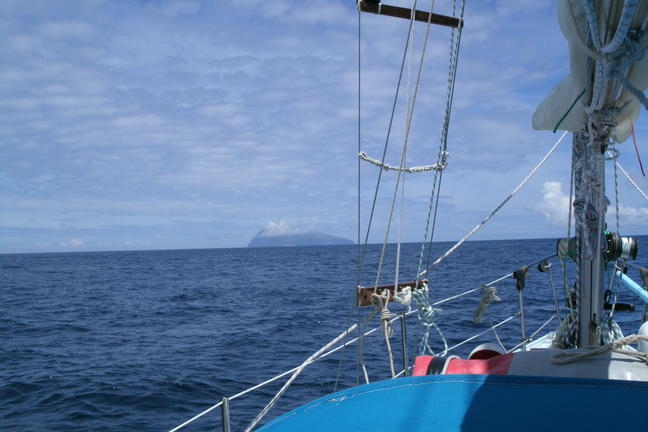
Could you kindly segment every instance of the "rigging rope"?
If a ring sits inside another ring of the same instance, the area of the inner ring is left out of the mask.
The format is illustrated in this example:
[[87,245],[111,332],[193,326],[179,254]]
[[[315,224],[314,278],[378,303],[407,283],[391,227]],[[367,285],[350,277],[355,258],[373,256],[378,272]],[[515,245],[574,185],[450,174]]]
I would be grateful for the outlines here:
[[[359,285],[362,262],[361,223],[361,163],[358,158],[357,165],[357,255],[356,260],[357,270],[357,285]],[[357,83],[358,87],[357,102],[358,106],[357,119],[357,151],[360,152],[361,148],[361,101],[362,103],[361,94],[361,70],[361,44],[362,26],[361,11],[358,9],[358,19],[357,23],[358,27],[358,66]],[[338,362],[338,369],[334,387],[336,392],[341,371],[344,352],[343,351]],[[359,352],[357,352],[356,361],[356,384],[359,384],[360,359],[361,357]],[[356,322],[360,324],[360,313],[357,314]]]
[[[402,58],[399,75],[397,83],[389,122],[382,157],[382,164],[385,160],[394,119],[398,99],[402,80],[403,73],[409,45],[411,32],[412,32],[414,20],[410,20],[404,53]],[[376,206],[378,193],[382,177],[383,171],[384,170],[380,169],[378,175],[372,201],[372,204],[369,216],[367,229],[365,235],[361,256],[359,262],[356,286],[360,285],[360,280],[370,233]],[[414,0],[413,9],[415,9],[417,0]]]
[[[451,30],[450,41],[449,68],[448,73],[448,82],[446,98],[446,106],[437,155],[437,164],[446,163],[447,155],[447,140],[454,88],[456,76],[459,49],[460,45],[462,26],[460,26],[456,40],[455,39],[455,29]],[[431,248],[435,229],[440,191],[443,171],[435,173],[432,189],[430,193],[430,198],[423,240],[421,247],[417,272],[417,283],[419,281],[426,246],[428,239],[428,232],[430,231],[428,258],[427,267],[429,267],[429,261],[431,257]],[[463,20],[465,5],[465,1],[462,1],[459,20]],[[429,227],[434,203],[434,213],[431,232]],[[456,0],[453,3],[452,15],[456,13]],[[436,191],[436,201],[435,198],[435,189]]]
[[[413,114],[421,78],[428,40],[432,14],[435,2],[433,1],[431,7],[419,64],[416,82],[412,97],[409,111],[407,116],[404,134],[403,148],[401,154],[400,168],[398,172],[387,225],[384,242],[382,247],[374,289],[376,291],[379,281],[383,263],[393,216],[402,171],[405,163]],[[415,0],[412,10],[411,22],[413,22],[415,17],[414,12],[416,2]]]
[[[539,163],[535,166],[527,176],[509,195],[505,200],[501,203],[485,218],[453,246],[431,264],[431,267],[436,266],[456,250],[469,238],[477,231],[485,225],[506,203],[522,189],[530,179],[544,163],[548,158],[556,149],[568,133],[566,130]],[[419,273],[419,277],[422,276],[428,272],[429,268]]]
[[430,171],[440,171],[446,169],[447,163],[442,162],[429,165],[419,166],[415,166],[407,168],[396,167],[380,161],[369,156],[364,152],[359,152],[359,158],[379,167],[386,171],[397,171],[410,173],[414,173]]
[[390,298],[390,292],[386,291],[385,293],[379,294],[372,294],[372,302],[374,305],[376,311],[380,310],[381,330],[386,343],[391,374],[393,379],[396,375],[394,366],[393,355],[390,340],[392,333],[391,321],[396,315],[389,310],[388,306]]
[[616,161],[615,160],[615,164],[621,171],[626,177],[629,181],[634,187],[643,197],[645,199],[648,201],[648,197],[639,187],[631,177],[620,164]]
[[[410,40],[410,36],[413,29],[414,21],[412,18],[409,24],[405,48],[401,62],[401,64],[389,122],[382,155],[382,163],[384,163],[386,156],[392,129],[398,99]],[[360,286],[361,277],[365,259],[369,237],[371,230],[374,215],[383,172],[383,169],[380,169],[378,175],[374,191],[370,213],[369,215],[367,228],[362,248],[359,259],[356,286]],[[368,383],[368,378],[365,365],[363,359],[362,351],[364,334],[359,334],[360,342],[358,345],[358,357],[360,364],[360,368],[364,371],[365,379]],[[416,9],[417,0],[414,0],[412,9]],[[360,58],[360,50],[358,54]],[[358,324],[361,322],[358,319]]]
[[[643,166],[637,143],[636,138],[635,130],[633,121],[631,121],[631,129],[634,147],[636,152],[637,157],[640,167],[642,174],[645,178],[646,175]],[[648,20],[648,15],[647,18]]]
[[[618,165],[614,164],[614,177],[615,199],[615,211],[616,227],[616,231],[620,236],[621,229],[620,225],[619,202],[618,179],[618,171],[617,166]],[[617,156],[618,156],[618,151],[616,152]],[[614,160],[616,163],[616,158]]]
[[[400,216],[398,228],[398,232],[396,258],[394,282],[394,293],[395,297],[400,296],[399,287],[401,252],[402,230],[403,226],[405,207],[405,187],[406,179],[403,177],[401,190],[400,209]],[[411,85],[414,60],[414,28],[410,35],[411,40],[410,45],[410,53],[408,65],[407,90],[407,102],[406,119],[410,119],[413,114],[412,93]],[[415,20],[415,11],[412,7],[410,19]],[[391,348],[389,345],[390,362],[393,366],[393,360],[391,356]],[[395,195],[397,192],[399,186],[396,186]],[[391,377],[394,377],[393,372]]]
[[[568,314],[565,320],[561,320],[561,317],[559,313],[559,328],[554,339],[556,341],[561,341],[560,343],[569,342],[566,335],[568,326],[574,324],[567,322],[570,319],[574,321],[573,310],[571,310],[570,291],[567,268],[567,253],[565,255],[559,258],[562,272],[564,293],[570,308],[569,314],[572,314],[571,319]],[[574,164],[572,160],[572,164],[570,172],[570,180],[569,193],[568,210],[567,239],[571,238],[572,215],[573,211],[574,178]]]
[[323,354],[330,348],[341,340],[346,338],[348,334],[354,331],[358,324],[354,324],[315,353],[306,359],[292,375],[272,399],[262,410],[245,430],[245,432],[250,432],[256,426],[275,404],[277,401],[285,392],[295,379],[299,376],[303,369]]

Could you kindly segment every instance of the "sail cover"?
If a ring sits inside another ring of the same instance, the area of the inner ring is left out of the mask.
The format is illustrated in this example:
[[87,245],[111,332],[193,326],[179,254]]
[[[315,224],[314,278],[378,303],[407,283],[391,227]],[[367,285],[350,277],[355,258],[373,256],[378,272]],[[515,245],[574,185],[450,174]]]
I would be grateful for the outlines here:
[[[558,18],[561,29],[567,41],[570,55],[570,74],[559,83],[540,104],[533,115],[533,128],[540,130],[554,130],[559,125],[558,129],[576,132],[585,130],[586,126],[587,95],[583,92],[598,66],[602,72],[600,76],[617,83],[616,90],[611,85],[604,104],[623,108],[612,116],[617,126],[611,130],[611,137],[618,142],[623,142],[631,134],[631,122],[638,117],[641,104],[639,100],[628,90],[627,86],[620,86],[614,74],[620,74],[633,86],[642,92],[648,87],[648,57],[639,52],[634,53],[635,61],[628,67],[624,65],[632,50],[644,51],[648,43],[646,32],[646,19],[648,15],[648,2],[641,2],[637,0],[601,0],[594,2],[601,44],[604,45],[614,37],[626,4],[636,4],[636,11],[630,25],[630,32],[618,49],[608,53],[590,43],[590,36],[586,8],[587,0],[560,0],[558,4]],[[588,73],[588,58],[591,60]]]

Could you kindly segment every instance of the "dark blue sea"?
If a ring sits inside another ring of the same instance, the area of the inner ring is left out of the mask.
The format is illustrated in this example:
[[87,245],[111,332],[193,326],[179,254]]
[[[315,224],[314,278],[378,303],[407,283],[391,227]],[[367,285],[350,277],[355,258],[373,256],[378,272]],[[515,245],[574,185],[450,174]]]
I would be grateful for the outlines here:
[[[357,246],[308,247],[0,255],[0,431],[166,431],[221,400],[295,366],[371,310],[352,307],[357,276]],[[555,240],[470,241],[430,274],[430,297],[434,301],[475,288],[555,251]],[[267,419],[334,390],[339,370],[338,390],[358,382],[357,352],[354,345],[307,368]],[[513,278],[496,285],[503,302],[491,304],[488,318],[478,325],[471,321],[481,293],[477,292],[443,305],[437,322],[451,345],[518,311],[519,305]],[[548,274],[540,272],[531,267],[524,292],[527,334],[555,311]],[[280,387],[284,379],[231,402],[232,430],[241,431]],[[379,332],[366,338],[365,356],[371,380],[387,379],[389,373],[384,341]],[[419,244],[404,244],[401,280],[414,278],[418,265]],[[187,431],[220,431],[220,408],[187,427]],[[507,348],[521,340],[518,317],[499,329],[499,334]],[[639,304],[636,312],[615,314],[626,334],[636,332],[641,314]],[[421,332],[413,314],[408,321],[409,359],[413,359]],[[376,267],[380,246],[369,246],[362,283],[371,284],[370,270]],[[395,247],[389,247],[383,282],[393,282]],[[400,326],[395,326],[392,341],[397,367],[402,365]],[[457,349],[455,353],[465,355],[480,342],[493,341],[491,332]],[[559,294],[563,293],[562,275],[555,259],[552,272]],[[619,301],[639,303],[627,289],[621,289]],[[432,255],[437,256],[452,244],[435,242]],[[640,256],[648,257],[641,244],[648,245],[647,235],[640,238]],[[443,346],[435,333],[430,340],[436,351]],[[635,262],[648,267],[647,258]],[[629,274],[639,281],[636,269]],[[405,310],[395,305],[393,312]]]

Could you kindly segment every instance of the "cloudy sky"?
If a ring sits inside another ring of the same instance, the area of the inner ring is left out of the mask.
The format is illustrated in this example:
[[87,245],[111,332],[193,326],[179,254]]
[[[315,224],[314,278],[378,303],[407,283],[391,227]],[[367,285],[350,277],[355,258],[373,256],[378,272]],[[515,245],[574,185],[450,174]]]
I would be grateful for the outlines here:
[[[261,229],[284,233],[314,230],[356,239],[358,16],[352,0],[140,0],[32,0],[1,0],[0,15],[0,253],[183,248],[242,247]],[[555,142],[559,134],[531,130],[531,116],[537,104],[568,72],[567,48],[555,18],[555,1],[475,1],[468,1],[449,139],[449,165],[443,180],[436,239],[457,240],[504,199]],[[362,15],[362,149],[377,159],[381,155],[407,29],[406,20]],[[566,226],[570,140],[566,141],[522,192],[475,238],[482,239],[564,236]],[[447,79],[449,30],[435,27],[431,33],[409,146],[407,165],[426,165],[436,158]],[[404,241],[421,241],[432,177],[428,174],[406,175],[405,223],[402,232]],[[647,234],[648,208],[642,197],[622,178],[619,183],[622,233]],[[396,175],[386,174],[370,241],[381,242]],[[620,146],[622,164],[646,191],[648,183],[642,175],[630,140]],[[364,226],[378,169],[362,164],[362,217]],[[387,161],[397,166],[403,137],[403,97],[397,116]],[[636,125],[643,161],[648,165],[648,129],[645,112]],[[422,47],[424,25],[415,28],[415,51]],[[449,1],[437,1],[437,12],[450,14]],[[429,8],[429,1],[419,1],[419,8]]]

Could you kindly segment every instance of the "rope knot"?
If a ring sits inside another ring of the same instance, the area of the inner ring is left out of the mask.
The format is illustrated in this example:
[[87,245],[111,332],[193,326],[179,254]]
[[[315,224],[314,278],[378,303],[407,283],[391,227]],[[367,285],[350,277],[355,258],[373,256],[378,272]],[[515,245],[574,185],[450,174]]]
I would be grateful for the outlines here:
[[379,294],[376,293],[372,294],[372,302],[377,310],[380,310],[380,318],[383,324],[381,328],[384,336],[391,337],[393,332],[390,320],[396,316],[396,315],[389,310],[388,305],[391,293],[388,291],[383,292],[385,293]]

